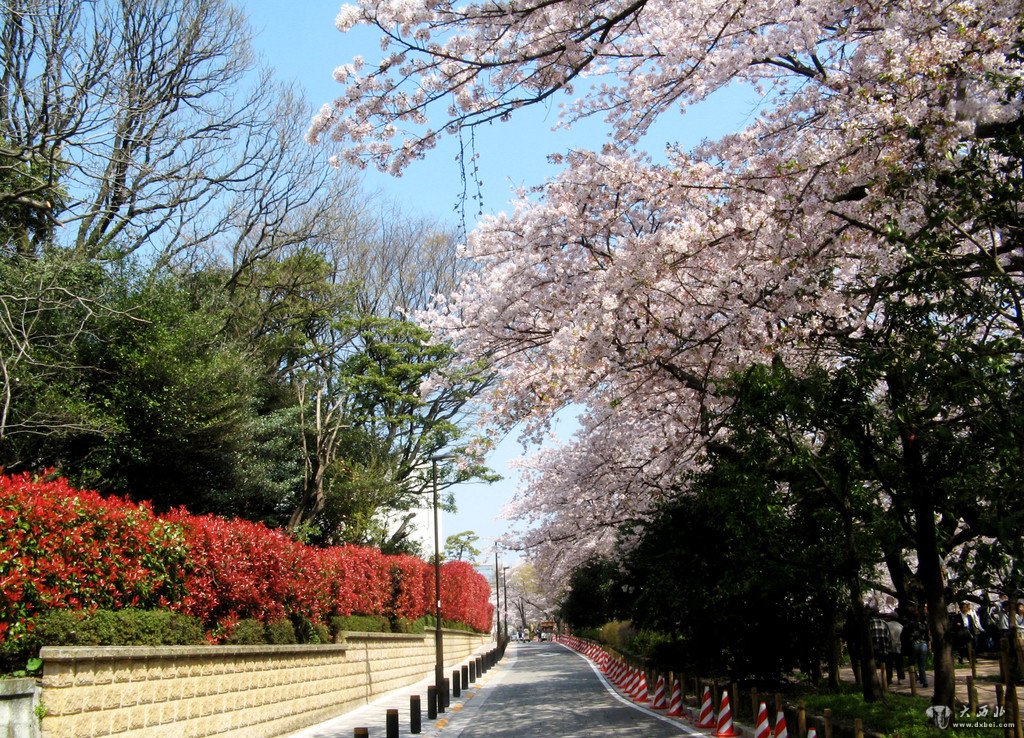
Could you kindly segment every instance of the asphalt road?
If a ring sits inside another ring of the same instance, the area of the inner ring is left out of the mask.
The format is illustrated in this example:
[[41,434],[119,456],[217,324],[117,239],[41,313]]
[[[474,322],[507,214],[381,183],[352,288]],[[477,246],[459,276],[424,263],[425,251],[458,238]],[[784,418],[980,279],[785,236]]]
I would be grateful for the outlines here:
[[588,661],[564,646],[550,643],[512,644],[505,657],[511,661],[470,721],[451,724],[451,735],[466,738],[664,738],[683,735],[701,735],[678,722],[654,715],[611,693]]

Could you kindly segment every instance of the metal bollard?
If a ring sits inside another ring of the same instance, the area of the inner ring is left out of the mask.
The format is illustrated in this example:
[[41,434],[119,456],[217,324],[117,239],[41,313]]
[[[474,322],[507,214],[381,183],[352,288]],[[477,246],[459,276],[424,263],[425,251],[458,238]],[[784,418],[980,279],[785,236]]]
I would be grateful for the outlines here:
[[353,734],[354,738],[369,738],[369,729],[365,727],[356,727]]
[[469,674],[469,668],[466,664],[461,667],[461,680],[463,688],[468,689],[470,683]]
[[461,674],[459,670],[456,670],[452,672],[451,686],[452,684],[452,696],[457,697],[461,696]]
[[450,706],[451,686],[450,679],[446,677],[443,679],[442,694],[442,698],[443,706],[446,708]]
[[437,717],[437,691],[435,686],[429,685],[427,688],[428,714],[427,712],[428,719],[435,720]]
[[399,715],[397,709],[386,709],[386,738],[399,738]]
[[412,695],[410,698],[410,732],[413,734],[420,734],[422,729],[421,720],[421,701],[419,695]]

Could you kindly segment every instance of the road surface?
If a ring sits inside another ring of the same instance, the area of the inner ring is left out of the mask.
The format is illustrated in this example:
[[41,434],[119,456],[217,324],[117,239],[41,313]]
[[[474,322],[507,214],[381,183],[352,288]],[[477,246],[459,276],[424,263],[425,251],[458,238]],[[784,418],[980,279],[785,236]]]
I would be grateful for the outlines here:
[[550,643],[512,644],[506,654],[507,667],[470,723],[453,733],[453,738],[573,738],[665,738],[693,733],[680,723],[639,709],[609,690],[587,660],[564,646]]
[[[435,722],[423,717],[422,738],[665,738],[689,735],[703,738],[707,735],[654,711],[638,707],[610,687],[588,660],[569,648],[555,643],[514,643],[509,645],[503,660],[457,699],[453,697],[450,709]],[[382,698],[367,706],[330,721],[293,734],[292,738],[351,738],[355,726],[369,727],[371,738],[385,737],[384,714],[387,707],[400,708],[400,738],[409,738],[408,694],[421,694],[425,706],[425,682]]]

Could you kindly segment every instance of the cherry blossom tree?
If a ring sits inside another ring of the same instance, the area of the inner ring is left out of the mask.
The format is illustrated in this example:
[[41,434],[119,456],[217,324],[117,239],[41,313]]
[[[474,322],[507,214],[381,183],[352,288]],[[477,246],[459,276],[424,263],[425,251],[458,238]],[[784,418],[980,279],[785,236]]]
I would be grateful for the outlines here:
[[[514,513],[536,524],[523,543],[571,559],[608,545],[618,524],[643,517],[700,463],[703,444],[720,437],[721,384],[745,366],[776,359],[791,367],[841,365],[857,340],[887,327],[891,305],[928,300],[927,295],[893,288],[899,277],[922,267],[919,234],[943,233],[940,256],[951,279],[971,282],[982,272],[999,273],[1008,287],[979,334],[1021,336],[1021,246],[1012,217],[1000,223],[934,206],[943,181],[958,177],[979,149],[1002,137],[1020,135],[1021,2],[935,4],[913,1],[676,3],[669,0],[443,2],[368,0],[341,8],[337,27],[374,26],[383,36],[381,60],[356,59],[334,71],[344,92],[314,118],[308,136],[313,143],[329,137],[345,143],[345,161],[398,173],[445,137],[514,117],[518,110],[563,96],[561,124],[603,115],[609,132],[602,150],[553,153],[562,173],[520,195],[512,211],[482,218],[464,249],[477,266],[424,320],[434,332],[452,341],[469,361],[487,357],[497,378],[487,397],[492,425],[506,429],[522,423],[528,436],[541,436],[559,409],[583,406],[582,429],[572,443],[538,458]],[[751,85],[764,96],[757,117],[744,129],[712,138],[690,151],[669,143],[662,152],[645,152],[638,144],[656,120],[677,116],[729,85]],[[941,561],[926,524],[916,540],[934,633],[942,640],[944,601]],[[984,177],[999,183],[1012,176],[1012,156],[981,157]],[[944,657],[937,666],[935,702],[952,700],[952,663]],[[908,467],[921,464],[911,425],[899,430]],[[913,492],[918,520],[936,515],[919,477]]]

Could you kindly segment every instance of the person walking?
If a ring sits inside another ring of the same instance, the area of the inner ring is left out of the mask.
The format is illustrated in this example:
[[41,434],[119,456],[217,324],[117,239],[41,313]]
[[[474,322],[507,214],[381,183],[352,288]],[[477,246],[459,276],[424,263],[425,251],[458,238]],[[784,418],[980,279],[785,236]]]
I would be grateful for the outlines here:
[[914,606],[907,610],[907,621],[901,633],[901,644],[910,664],[915,666],[917,673],[917,680],[921,687],[928,687],[926,667],[929,644],[929,635],[928,628],[921,613]]
[[901,637],[904,626],[895,614],[885,620],[890,635],[889,649],[886,664],[887,683],[893,683],[894,670],[897,678],[897,683],[901,684],[905,677],[904,664],[904,657],[901,645]]
[[869,612],[868,633],[872,648],[876,668],[886,667],[887,676],[891,677],[891,673],[888,669],[888,660],[890,645],[890,632],[885,621],[876,608],[871,608]]

